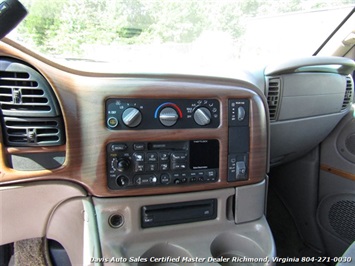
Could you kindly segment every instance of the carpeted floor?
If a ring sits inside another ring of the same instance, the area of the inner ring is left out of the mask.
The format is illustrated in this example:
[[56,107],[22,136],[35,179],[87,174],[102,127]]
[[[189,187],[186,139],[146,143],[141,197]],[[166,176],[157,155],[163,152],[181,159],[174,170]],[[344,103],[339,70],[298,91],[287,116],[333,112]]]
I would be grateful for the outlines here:
[[46,265],[44,256],[42,255],[44,254],[43,249],[44,245],[43,244],[43,240],[40,238],[36,238],[34,239],[30,239],[26,240],[18,241],[14,243],[14,254],[12,262],[14,266],[44,266]]
[[[290,258],[297,257],[295,258],[310,257],[317,257],[321,255],[317,253],[310,248],[304,245],[301,238],[298,233],[294,222],[290,214],[286,208],[273,189],[269,189],[268,198],[267,219],[274,237],[278,257],[286,258]],[[326,264],[318,263],[304,263],[301,265],[312,265],[323,266]],[[276,265],[293,265],[289,263],[282,264]],[[299,265],[302,263],[298,263],[294,265]]]

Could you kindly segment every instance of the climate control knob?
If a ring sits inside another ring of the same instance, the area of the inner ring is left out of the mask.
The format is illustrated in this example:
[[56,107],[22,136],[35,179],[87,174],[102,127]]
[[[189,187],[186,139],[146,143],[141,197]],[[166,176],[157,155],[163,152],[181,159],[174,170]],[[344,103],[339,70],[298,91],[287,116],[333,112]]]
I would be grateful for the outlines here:
[[142,116],[141,112],[137,109],[133,107],[129,107],[123,112],[122,117],[123,122],[126,126],[131,128],[136,127],[140,124],[142,120]]
[[165,126],[169,127],[174,125],[177,121],[179,117],[177,112],[174,108],[168,107],[166,107],[162,109],[159,115],[159,119],[161,123]]
[[210,110],[205,107],[199,107],[194,113],[194,119],[197,124],[201,126],[208,125],[211,121],[211,114]]

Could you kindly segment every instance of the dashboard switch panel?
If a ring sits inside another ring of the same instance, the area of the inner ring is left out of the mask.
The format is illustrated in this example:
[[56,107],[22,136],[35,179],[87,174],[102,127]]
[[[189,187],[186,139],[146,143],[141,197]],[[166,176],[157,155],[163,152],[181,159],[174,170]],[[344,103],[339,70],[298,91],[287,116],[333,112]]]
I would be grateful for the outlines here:
[[111,98],[106,101],[106,120],[106,127],[112,130],[127,130],[166,129],[182,129],[205,128],[218,128],[220,125],[220,102],[216,99],[167,99],[163,100],[159,99],[133,99]]
[[250,139],[249,116],[249,100],[245,99],[230,99],[229,101],[228,114],[229,112],[228,123],[228,130],[229,134],[228,143],[228,172],[227,181],[231,182],[243,180],[248,180],[248,164]]

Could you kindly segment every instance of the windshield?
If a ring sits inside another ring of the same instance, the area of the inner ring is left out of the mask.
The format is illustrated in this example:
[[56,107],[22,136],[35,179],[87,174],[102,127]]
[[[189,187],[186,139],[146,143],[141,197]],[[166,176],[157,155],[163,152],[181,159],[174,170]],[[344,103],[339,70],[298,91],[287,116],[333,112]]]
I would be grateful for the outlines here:
[[236,65],[262,64],[274,60],[291,57],[312,55],[321,44],[351,10],[355,0],[271,0],[203,1],[183,0],[179,1],[109,0],[21,0],[30,13],[23,23],[10,34],[11,38],[27,47],[72,67],[95,71],[107,69],[114,72],[154,72],[154,70],[174,73],[217,70],[226,71]]

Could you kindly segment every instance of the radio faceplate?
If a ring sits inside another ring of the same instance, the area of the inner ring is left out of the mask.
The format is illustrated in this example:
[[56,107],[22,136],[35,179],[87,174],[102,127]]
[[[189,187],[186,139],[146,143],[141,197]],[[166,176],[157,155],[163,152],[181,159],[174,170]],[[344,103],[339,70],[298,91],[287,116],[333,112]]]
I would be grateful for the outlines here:
[[131,188],[194,184],[214,182],[218,182],[219,168],[219,140],[192,140],[190,141],[158,142],[130,142],[126,143],[118,142],[107,144],[107,157],[108,187],[113,190]]

